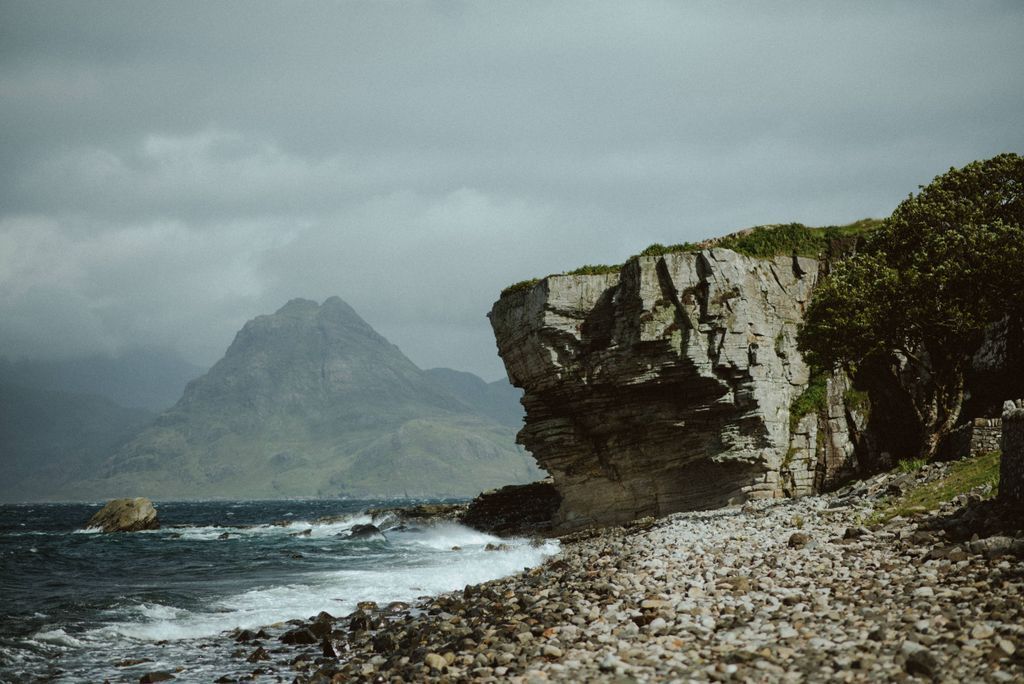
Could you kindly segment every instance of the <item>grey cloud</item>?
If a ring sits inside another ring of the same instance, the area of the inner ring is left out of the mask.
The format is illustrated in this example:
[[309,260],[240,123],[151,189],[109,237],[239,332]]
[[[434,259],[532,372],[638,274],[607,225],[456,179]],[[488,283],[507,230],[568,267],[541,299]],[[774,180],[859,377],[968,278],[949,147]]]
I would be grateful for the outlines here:
[[215,359],[244,319],[274,309],[290,297],[340,294],[419,363],[459,366],[494,378],[501,372],[483,315],[504,284],[589,262],[617,262],[653,241],[678,242],[772,221],[833,223],[886,214],[909,192],[950,166],[1024,147],[1019,117],[1024,108],[1024,7],[1017,3],[910,2],[729,4],[721,3],[232,3],[34,2],[0,5],[0,94],[5,106],[0,132],[0,315],[15,322],[0,329],[0,354],[51,350],[40,342],[65,322],[83,348],[104,349],[145,342],[175,346],[200,363]]

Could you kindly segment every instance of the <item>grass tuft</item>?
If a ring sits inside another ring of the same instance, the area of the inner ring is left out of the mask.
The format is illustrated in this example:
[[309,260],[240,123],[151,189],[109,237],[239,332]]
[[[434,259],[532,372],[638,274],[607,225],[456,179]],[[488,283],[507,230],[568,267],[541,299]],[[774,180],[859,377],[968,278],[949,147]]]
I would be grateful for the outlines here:
[[535,285],[540,282],[540,279],[535,278],[521,281],[508,286],[502,290],[501,295],[502,297],[513,293],[527,290],[531,288]]
[[902,473],[913,473],[922,469],[928,462],[926,458],[916,458],[912,459],[908,459],[900,460],[897,465],[897,470]]
[[695,243],[686,242],[667,246],[659,243],[655,243],[642,250],[637,256],[645,257],[658,256],[681,252],[696,251],[700,247]]
[[801,418],[813,413],[822,413],[826,410],[827,400],[827,377],[825,373],[812,370],[808,384],[801,393],[793,401],[790,407],[790,432],[794,432]]

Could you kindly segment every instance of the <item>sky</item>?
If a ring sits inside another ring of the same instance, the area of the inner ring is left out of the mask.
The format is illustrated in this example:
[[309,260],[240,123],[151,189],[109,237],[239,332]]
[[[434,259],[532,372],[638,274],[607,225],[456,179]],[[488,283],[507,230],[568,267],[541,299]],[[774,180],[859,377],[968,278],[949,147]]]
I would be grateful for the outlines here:
[[823,226],[888,215],[903,198],[947,169],[1007,151],[1024,153],[1024,2],[528,2],[61,2],[0,0],[0,357],[62,358],[148,346],[164,348],[204,367],[219,359],[245,320],[274,311],[290,299],[340,296],[421,367],[448,366],[495,379],[504,375],[486,315],[506,284],[591,263],[618,263],[650,244],[703,239],[753,225],[796,221]]

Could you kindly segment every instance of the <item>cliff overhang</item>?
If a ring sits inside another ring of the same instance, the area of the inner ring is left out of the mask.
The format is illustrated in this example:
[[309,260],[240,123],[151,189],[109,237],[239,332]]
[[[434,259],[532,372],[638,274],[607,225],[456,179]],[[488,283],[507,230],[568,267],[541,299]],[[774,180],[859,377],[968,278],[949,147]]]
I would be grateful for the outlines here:
[[796,333],[819,273],[818,261],[808,257],[753,258],[715,247],[632,258],[616,273],[550,276],[531,285],[505,292],[488,314],[511,382],[524,390],[525,424],[517,438],[552,476],[562,499],[555,523],[562,531],[685,510],[714,508],[751,499],[811,493],[853,457],[848,431],[852,418],[843,410],[841,379],[830,378],[826,384],[827,406],[819,415],[790,417],[790,407],[807,385],[810,371],[796,347]]

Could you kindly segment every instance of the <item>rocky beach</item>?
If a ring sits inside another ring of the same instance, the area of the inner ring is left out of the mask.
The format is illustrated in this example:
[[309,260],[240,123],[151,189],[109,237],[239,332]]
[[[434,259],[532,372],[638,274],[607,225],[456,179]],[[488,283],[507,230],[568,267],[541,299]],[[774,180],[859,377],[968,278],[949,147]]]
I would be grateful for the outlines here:
[[236,657],[253,662],[253,677],[304,682],[359,681],[902,681],[1020,681],[1024,673],[1024,538],[993,501],[982,501],[983,490],[961,495],[934,511],[880,521],[876,510],[896,492],[943,478],[950,464],[934,464],[912,474],[890,473],[852,484],[837,493],[794,500],[762,501],[714,511],[681,513],[563,537],[561,551],[541,565],[518,574],[420,601],[412,606],[363,604],[353,614],[336,618],[324,612],[313,619],[236,634]]

